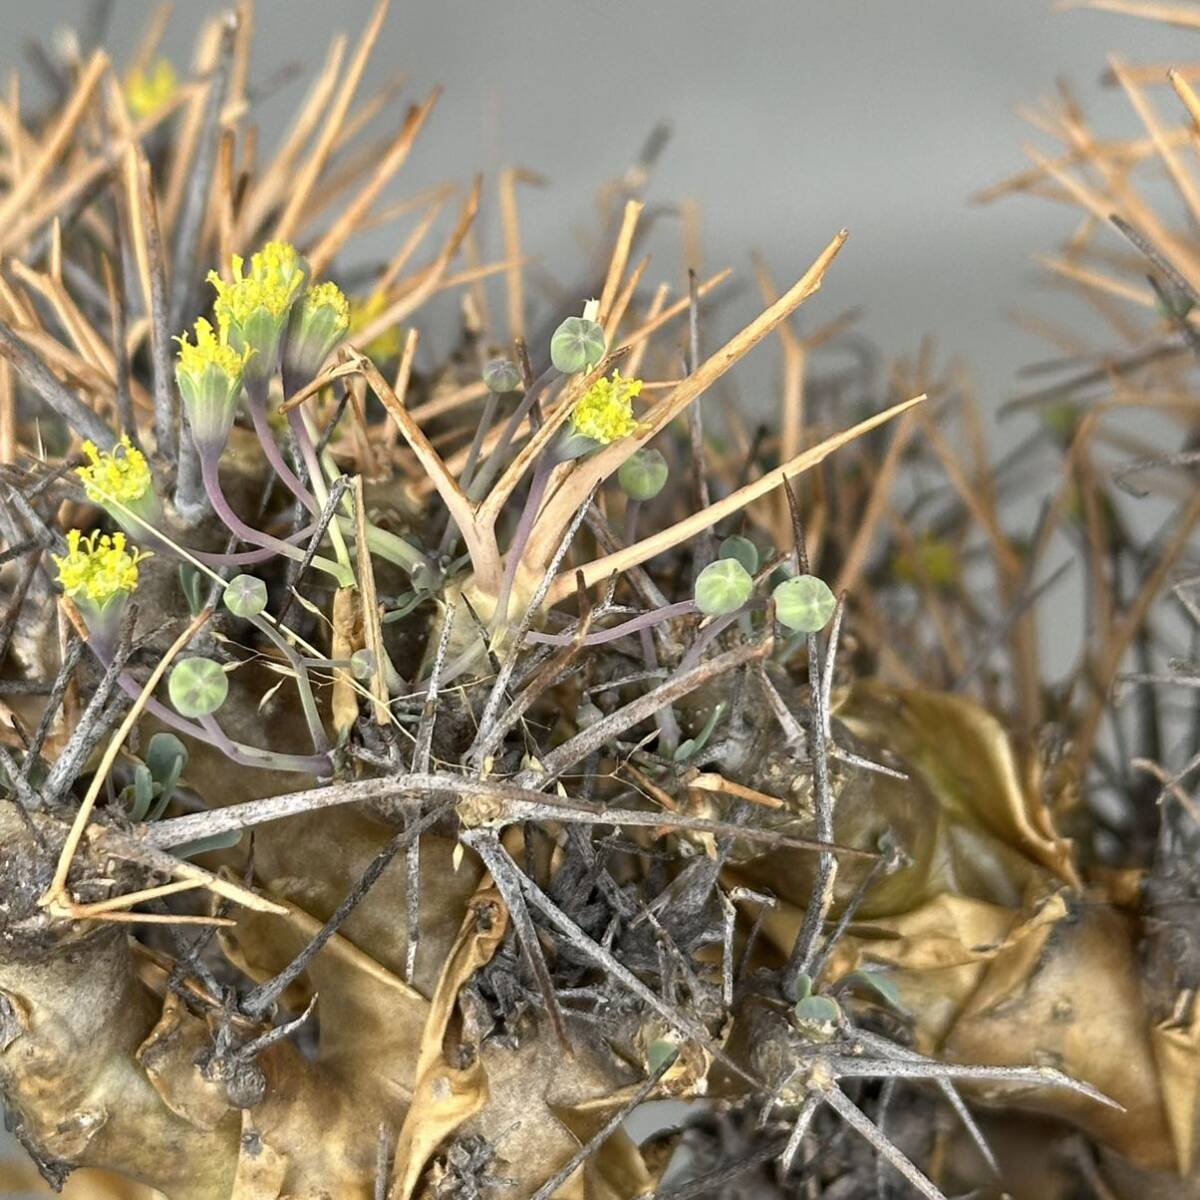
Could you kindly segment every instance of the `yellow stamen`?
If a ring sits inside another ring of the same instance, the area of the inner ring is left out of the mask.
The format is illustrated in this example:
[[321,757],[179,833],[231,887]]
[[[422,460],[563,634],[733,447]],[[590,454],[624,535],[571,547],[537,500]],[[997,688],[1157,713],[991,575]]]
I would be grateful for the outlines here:
[[[361,302],[355,302],[351,308],[349,329],[352,336],[373,323],[388,307],[388,299],[384,292],[375,292]],[[394,325],[380,333],[361,349],[374,360],[391,360],[399,357],[403,351],[404,340],[400,326]]]
[[59,580],[67,595],[75,599],[85,599],[101,608],[120,595],[132,592],[137,587],[140,562],[151,556],[150,552],[127,547],[124,533],[105,534],[98,531],[86,536],[77,528],[68,533],[68,553],[64,556],[53,556],[59,572]]
[[215,366],[233,381],[240,380],[245,363],[253,352],[248,346],[241,353],[228,343],[224,335],[217,337],[210,322],[200,317],[195,323],[195,344],[188,342],[186,333],[174,339],[181,345],[178,355],[179,371],[200,378],[209,366]]
[[89,465],[77,468],[76,473],[82,481],[88,499],[97,505],[114,499],[128,505],[139,500],[153,487],[151,473],[144,455],[131,444],[126,434],[112,451],[100,451],[92,441],[84,441],[82,448],[89,461]]
[[210,271],[207,278],[217,291],[214,312],[223,335],[227,335],[230,327],[243,327],[259,309],[263,309],[274,319],[283,320],[304,285],[306,273],[303,261],[293,246],[282,242],[270,242],[252,256],[249,274],[244,273],[245,260],[239,254],[231,257],[231,280],[225,281],[216,271]]
[[599,378],[578,402],[570,417],[574,432],[604,445],[634,433],[639,426],[632,412],[632,400],[640,394],[644,383],[640,380],[622,378],[618,370],[614,370],[610,379]]
[[154,114],[173,98],[179,87],[178,77],[171,61],[166,58],[159,58],[147,69],[140,69],[132,72],[125,84],[125,99],[132,115],[139,119]]

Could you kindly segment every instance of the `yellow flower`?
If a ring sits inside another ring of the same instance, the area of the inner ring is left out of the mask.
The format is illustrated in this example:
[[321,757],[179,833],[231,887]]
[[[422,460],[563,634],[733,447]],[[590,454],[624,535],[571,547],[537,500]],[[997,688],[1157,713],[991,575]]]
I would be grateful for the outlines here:
[[303,260],[292,245],[282,242],[269,242],[251,257],[249,274],[244,273],[245,260],[239,254],[231,257],[232,281],[223,280],[216,271],[210,271],[207,278],[217,291],[214,312],[223,335],[238,329],[244,330],[259,310],[263,310],[273,319],[281,322],[304,285],[307,270]]
[[323,282],[309,288],[293,309],[283,356],[284,387],[290,392],[306,385],[316,376],[327,357],[346,335],[350,320],[349,303],[341,291],[333,282]]
[[137,587],[140,562],[149,557],[150,553],[126,547],[125,533],[104,534],[97,531],[85,536],[77,528],[68,533],[68,553],[64,556],[53,556],[59,572],[59,581],[68,596],[103,609],[113,600],[131,593]]
[[84,441],[82,449],[90,464],[77,468],[76,473],[82,481],[87,497],[91,502],[101,505],[114,499],[128,506],[142,499],[152,488],[152,479],[149,467],[143,454],[131,444],[126,434],[112,451],[100,451],[92,441]]
[[201,317],[195,323],[195,343],[189,342],[186,334],[175,339],[180,345],[176,368],[176,377],[184,402],[193,437],[198,447],[218,454],[227,441],[236,411],[246,365],[256,352],[247,345],[239,351],[226,340],[223,330],[219,338],[207,320]]
[[[353,335],[371,324],[388,308],[388,300],[385,292],[375,292],[362,302],[357,302],[351,307],[349,331]],[[404,339],[399,325],[394,325],[380,333],[361,349],[371,358],[381,360],[392,360],[400,357],[403,349]]]
[[232,380],[240,380],[243,369],[252,352],[248,347],[238,352],[224,337],[218,338],[210,322],[200,317],[195,323],[195,344],[189,343],[187,332],[175,338],[179,345],[177,372],[199,377],[212,365]]
[[599,378],[578,402],[570,417],[571,424],[575,433],[605,446],[637,431],[638,423],[632,413],[632,400],[640,394],[644,383],[640,380],[622,378],[618,370],[614,370],[610,379]]
[[134,118],[144,118],[156,112],[172,99],[179,87],[178,77],[170,60],[166,58],[159,58],[148,69],[139,69],[131,73],[125,84],[125,99]]
[[898,554],[893,566],[894,577],[901,581],[914,584],[926,580],[937,588],[952,587],[959,579],[959,563],[954,547],[945,539],[927,533],[913,547]]
[[244,381],[253,398],[261,395],[278,367],[282,340],[293,304],[304,287],[308,272],[307,264],[290,243],[270,242],[252,256],[248,273],[244,272],[245,261],[235,254],[231,261],[231,281],[224,280],[214,271],[209,272],[208,279],[218,293],[213,307],[222,339],[239,349],[253,348],[255,356],[244,371]]

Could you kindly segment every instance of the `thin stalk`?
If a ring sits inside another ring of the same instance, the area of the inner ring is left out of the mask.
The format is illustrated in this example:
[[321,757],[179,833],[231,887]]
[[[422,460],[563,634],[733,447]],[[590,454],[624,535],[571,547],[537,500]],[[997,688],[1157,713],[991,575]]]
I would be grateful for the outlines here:
[[[314,497],[323,509],[329,495],[324,473],[302,408],[289,410],[287,417],[309,474]],[[337,560],[349,577],[349,585],[353,585],[354,577],[349,554],[339,523],[335,521],[330,523],[328,530]]]
[[543,454],[538,461],[531,480],[528,494],[513,539],[506,557],[505,569],[493,619],[493,632],[507,622],[507,611],[513,585],[520,565],[522,553],[529,540],[555,464],[549,454]]
[[256,616],[250,618],[251,624],[268,638],[286,657],[294,673],[303,711],[313,744],[316,754],[326,754],[330,748],[308,677],[306,661],[298,655],[288,641],[278,633],[271,624]]
[[[618,625],[587,635],[580,643],[586,647],[605,644],[636,633],[649,633],[650,628],[664,621],[694,614],[698,611],[692,599],[675,603],[640,615]],[[574,635],[569,633],[551,634],[530,630],[525,635],[526,642],[556,646],[569,646],[575,641]],[[651,654],[654,649],[651,642]]]
[[[225,525],[242,540],[267,549],[296,561],[303,561],[306,555],[299,548],[272,536],[261,532],[244,522],[231,507],[221,488],[219,473],[219,455],[212,453],[201,454],[202,478],[214,510]],[[354,586],[354,577],[347,567],[316,555],[312,560],[312,565],[333,576],[341,587]]]
[[313,496],[283,457],[268,421],[266,398],[261,389],[247,389],[247,405],[256,434],[269,463],[281,480],[303,506],[313,515],[317,515],[320,510]]

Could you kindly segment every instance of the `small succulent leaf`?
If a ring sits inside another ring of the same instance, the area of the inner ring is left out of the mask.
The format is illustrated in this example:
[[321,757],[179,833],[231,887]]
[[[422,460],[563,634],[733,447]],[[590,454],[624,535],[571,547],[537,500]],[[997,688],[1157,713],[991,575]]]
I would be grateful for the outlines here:
[[669,474],[669,466],[664,456],[657,449],[642,447],[631,454],[620,467],[617,474],[618,484],[629,498],[636,501],[647,501],[658,495],[666,484]]
[[749,600],[753,591],[753,579],[744,566],[734,558],[721,558],[707,565],[697,577],[694,592],[697,609],[707,615],[726,615],[737,611]]
[[812,575],[799,575],[779,584],[773,591],[777,618],[784,626],[797,632],[814,633],[820,630],[829,622],[836,608],[837,601],[832,591],[824,581]]
[[190,615],[195,618],[204,608],[203,589],[203,575],[194,565],[185,562],[180,564],[179,571],[180,586],[188,605]]
[[749,574],[757,570],[759,563],[759,555],[756,546],[749,539],[739,535],[734,535],[724,539],[721,543],[719,549],[719,558],[724,559],[732,559],[738,561]]

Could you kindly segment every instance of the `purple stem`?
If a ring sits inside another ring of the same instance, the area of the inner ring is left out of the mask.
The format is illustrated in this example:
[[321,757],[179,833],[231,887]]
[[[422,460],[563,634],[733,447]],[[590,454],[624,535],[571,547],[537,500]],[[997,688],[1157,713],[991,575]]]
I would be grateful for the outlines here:
[[[203,718],[200,726],[184,718],[151,696],[146,702],[145,709],[166,725],[190,737],[214,747],[238,764],[254,768],[272,769],[326,777],[332,773],[332,764],[326,754],[308,756],[277,753],[243,745],[230,739],[211,717]],[[126,671],[118,679],[123,691],[133,699],[139,698],[144,688]],[[109,661],[96,645],[89,643],[98,659],[107,666]]]
[[693,644],[680,660],[677,673],[682,674],[698,665],[705,647],[715,638],[738,619],[747,610],[745,605],[737,611],[720,616],[699,633]]
[[[583,640],[583,645],[592,646],[609,643],[625,636],[649,630],[653,626],[665,621],[697,612],[694,599],[671,604],[640,615],[620,624],[587,636]],[[572,645],[575,639],[572,634],[550,634],[530,630],[526,635],[526,640],[533,643],[560,646]],[[653,657],[653,646],[651,645],[651,657]]]
[[[300,503],[314,515],[319,515],[319,507],[311,493],[290,467],[282,455],[268,421],[266,395],[258,387],[247,390],[247,404],[254,428],[268,461],[279,477]],[[291,412],[288,420],[291,424]],[[296,425],[292,423],[293,430]]]
[[[216,568],[258,564],[271,560],[279,555],[272,549],[258,549],[259,550],[228,553],[204,552],[189,549],[187,553],[209,567]],[[315,526],[309,525],[284,539],[290,543],[304,539],[311,534]]]
[[496,446],[468,491],[468,496],[473,500],[480,500],[487,491],[503,464],[504,458],[520,424],[540,395],[561,374],[552,366],[534,382],[509,419]]
[[549,453],[543,453],[538,460],[516,531],[506,557],[505,570],[495,612],[494,622],[498,625],[506,621],[509,599],[523,552],[528,542],[550,478],[555,465]]
[[214,510],[226,526],[243,541],[259,546],[290,558],[302,558],[303,554],[297,547],[255,529],[240,518],[229,504],[222,490],[219,475],[219,454],[206,451],[201,454],[202,478]]

